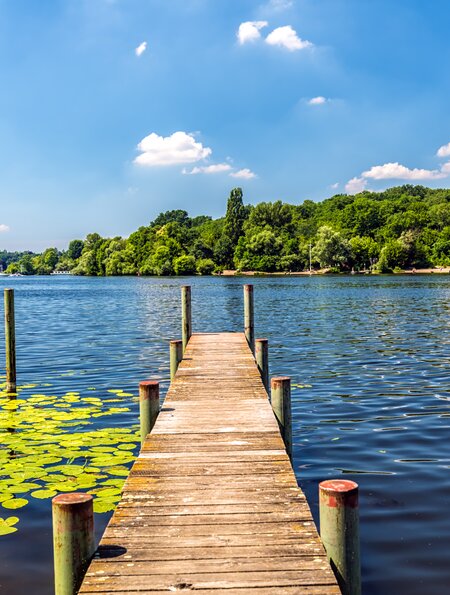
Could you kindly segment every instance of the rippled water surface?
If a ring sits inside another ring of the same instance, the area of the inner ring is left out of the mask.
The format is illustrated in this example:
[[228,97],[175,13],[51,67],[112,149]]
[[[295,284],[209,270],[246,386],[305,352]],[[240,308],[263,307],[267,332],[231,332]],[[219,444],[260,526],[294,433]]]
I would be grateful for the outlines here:
[[[450,393],[449,328],[450,276],[433,276],[254,278],[256,335],[269,337],[271,373],[291,375],[293,384],[293,409],[295,472],[317,518],[317,482],[344,475],[360,484],[363,592],[368,595],[439,595],[450,592]],[[190,279],[38,277],[0,278],[0,289],[9,285],[16,289],[16,317],[19,383],[50,383],[53,396],[95,387],[97,395],[106,398],[115,387],[136,395],[137,382],[147,377],[160,379],[164,393],[168,384],[168,340],[180,336],[179,286],[187,282],[193,286],[193,331],[241,330],[242,324],[242,285],[246,280],[238,278],[194,278]],[[32,500],[21,512],[20,531],[0,538],[0,590],[9,595],[47,595],[53,591],[50,500]],[[137,401],[125,396],[128,412],[94,420],[94,427],[131,427],[137,421]],[[108,514],[95,515],[99,536],[108,520]],[[4,329],[0,330],[0,375],[4,365]]]

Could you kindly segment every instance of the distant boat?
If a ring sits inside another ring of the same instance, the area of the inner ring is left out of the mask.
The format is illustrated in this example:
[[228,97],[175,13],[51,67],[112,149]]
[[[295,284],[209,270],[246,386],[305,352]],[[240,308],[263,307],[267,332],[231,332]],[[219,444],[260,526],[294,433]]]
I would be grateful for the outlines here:
[[7,276],[12,277],[23,277],[24,275],[18,272],[10,274]]

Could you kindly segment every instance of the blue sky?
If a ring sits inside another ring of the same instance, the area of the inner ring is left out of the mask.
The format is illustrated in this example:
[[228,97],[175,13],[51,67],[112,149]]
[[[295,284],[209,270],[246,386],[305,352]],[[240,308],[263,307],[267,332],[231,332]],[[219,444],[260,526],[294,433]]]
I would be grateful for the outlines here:
[[0,0],[0,249],[43,249],[49,246],[66,247],[69,240],[96,231],[106,236],[127,235],[166,209],[184,208],[191,214],[223,215],[230,188],[242,186],[246,203],[276,200],[298,203],[306,199],[320,200],[338,192],[380,189],[407,182],[439,187],[450,187],[450,41],[448,34],[450,3],[444,0],[163,0]]

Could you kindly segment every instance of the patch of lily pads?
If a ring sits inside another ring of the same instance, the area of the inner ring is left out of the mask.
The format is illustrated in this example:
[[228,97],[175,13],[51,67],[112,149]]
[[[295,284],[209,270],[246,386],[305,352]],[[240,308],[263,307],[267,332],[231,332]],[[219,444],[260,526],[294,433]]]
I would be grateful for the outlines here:
[[21,385],[13,395],[6,393],[4,384],[0,384],[0,516],[3,509],[5,514],[0,517],[0,537],[17,531],[18,516],[6,516],[12,511],[18,511],[27,505],[31,499],[49,499],[60,493],[79,491],[90,493],[94,496],[94,512],[103,513],[113,510],[119,501],[122,488],[129,471],[129,464],[133,462],[139,441],[139,433],[137,424],[130,428],[118,427],[98,427],[98,418],[116,415],[131,411],[127,405],[133,394],[117,389],[109,389],[102,399],[95,395],[93,386],[88,389],[89,393],[67,392],[62,395],[53,395],[35,392],[37,385]]

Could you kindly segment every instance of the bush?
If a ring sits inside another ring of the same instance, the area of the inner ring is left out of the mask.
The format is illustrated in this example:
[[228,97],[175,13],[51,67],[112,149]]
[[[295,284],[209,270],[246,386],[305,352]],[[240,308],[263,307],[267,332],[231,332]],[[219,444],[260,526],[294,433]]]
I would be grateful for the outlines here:
[[215,263],[210,259],[206,258],[204,259],[200,259],[197,263],[197,273],[200,275],[210,275],[214,272],[215,268]]
[[176,275],[192,275],[196,273],[196,265],[195,258],[192,256],[183,255],[174,259],[173,264],[174,271]]

